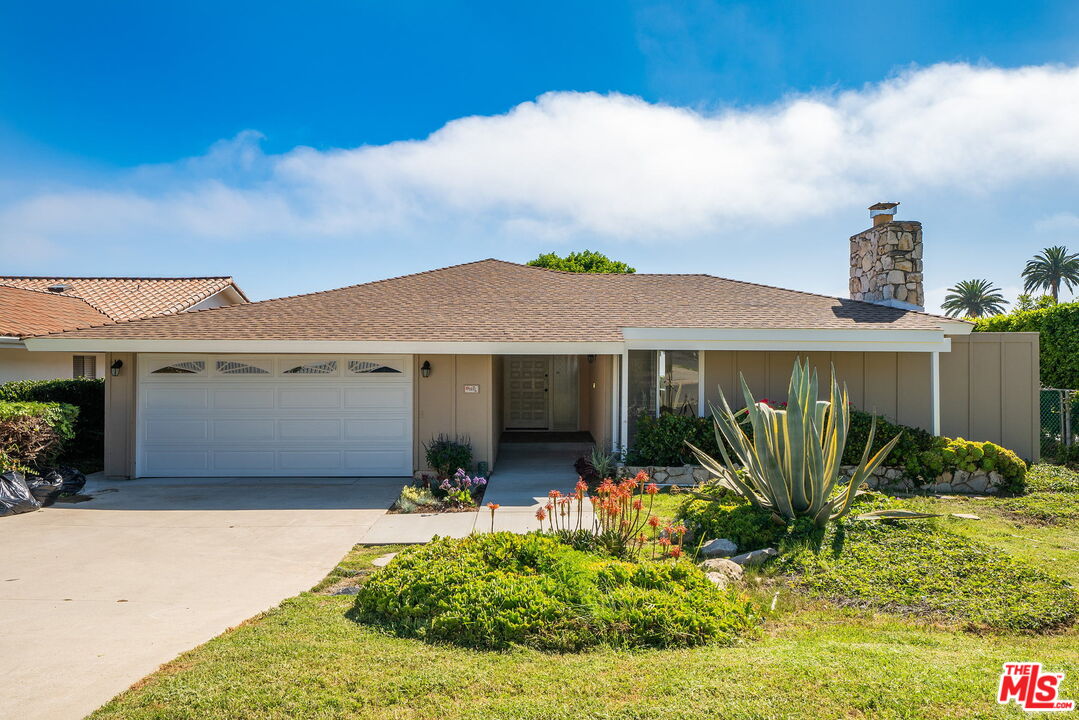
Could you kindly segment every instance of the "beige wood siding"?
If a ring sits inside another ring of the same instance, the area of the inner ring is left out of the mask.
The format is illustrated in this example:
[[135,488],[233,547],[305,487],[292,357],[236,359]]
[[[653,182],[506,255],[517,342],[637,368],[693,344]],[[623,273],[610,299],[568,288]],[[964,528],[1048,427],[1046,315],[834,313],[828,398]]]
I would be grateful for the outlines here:
[[[468,436],[472,445],[474,462],[486,461],[493,468],[496,440],[494,418],[494,403],[498,396],[494,388],[495,380],[494,363],[491,355],[415,355],[415,467],[420,470],[429,470],[424,459],[424,444],[441,433],[450,436]],[[432,371],[430,377],[423,378],[420,369],[425,360],[431,363]],[[479,393],[464,393],[464,385],[479,385]]]
[[941,427],[943,435],[981,441],[992,441],[1012,450],[1024,458],[1037,459],[1039,454],[1038,436],[1040,423],[1038,395],[1040,387],[1039,338],[1038,333],[975,333],[964,336],[952,336],[952,352],[941,354],[940,364],[941,398]]
[[[111,353],[106,355],[103,367],[105,383],[104,472],[107,478],[130,478],[135,476],[136,380],[137,376],[136,355],[132,353]],[[116,360],[122,361],[123,365],[118,376],[113,376],[109,369]]]
[[608,449],[611,443],[611,404],[613,388],[612,380],[613,374],[612,355],[596,355],[591,363],[586,356],[581,356],[582,381],[581,394],[581,405],[587,408],[587,414],[582,416],[581,429],[590,431],[594,440],[601,448]]
[[[834,365],[839,381],[847,384],[848,396],[855,407],[880,414],[894,421],[927,429],[931,428],[930,355],[926,353],[813,352],[805,354],[824,383]],[[720,387],[735,408],[744,405],[738,378],[741,372],[755,397],[786,401],[791,368],[799,354],[793,352],[737,351],[706,351],[705,356],[705,405],[718,404]]]

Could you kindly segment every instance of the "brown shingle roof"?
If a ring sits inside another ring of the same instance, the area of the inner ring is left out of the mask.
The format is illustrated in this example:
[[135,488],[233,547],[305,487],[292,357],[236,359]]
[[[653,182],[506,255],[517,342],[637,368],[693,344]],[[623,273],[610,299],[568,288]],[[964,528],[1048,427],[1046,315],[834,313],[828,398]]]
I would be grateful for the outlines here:
[[622,327],[846,329],[894,329],[939,330],[941,318],[862,302],[781,289],[704,275],[595,275],[558,272],[491,259],[349,287],[223,308],[141,320],[67,333],[65,337],[149,339],[332,340],[445,342],[497,342],[620,341]]
[[81,299],[111,319],[116,321],[170,314],[180,312],[235,283],[228,277],[150,278],[115,277],[91,277],[71,278],[16,276],[0,276],[0,286],[4,286],[43,291],[57,284],[70,286],[61,294]]
[[47,292],[0,286],[0,335],[21,337],[58,332],[68,329],[95,326],[111,322],[110,318],[93,308],[81,299]]

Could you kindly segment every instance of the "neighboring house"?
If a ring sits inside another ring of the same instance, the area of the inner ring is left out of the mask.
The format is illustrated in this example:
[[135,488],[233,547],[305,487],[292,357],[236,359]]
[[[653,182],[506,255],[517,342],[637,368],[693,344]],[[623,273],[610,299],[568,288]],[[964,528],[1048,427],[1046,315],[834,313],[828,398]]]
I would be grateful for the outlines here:
[[166,278],[75,278],[0,276],[0,383],[15,380],[84,377],[102,377],[105,372],[105,354],[92,352],[60,352],[28,353],[23,342],[25,337],[105,325],[118,322],[246,303],[248,299],[229,277]]
[[562,273],[492,259],[329,291],[28,338],[26,347],[35,352],[104,353],[120,374],[107,377],[106,472],[111,476],[315,476],[410,475],[423,468],[423,444],[439,433],[470,436],[477,460],[495,465],[502,431],[588,431],[603,447],[620,448],[632,444],[636,417],[669,410],[705,414],[721,389],[737,403],[739,373],[743,373],[758,398],[784,399],[794,358],[807,355],[826,379],[833,365],[857,406],[938,433],[999,442],[1030,458],[1037,452],[1037,334],[971,334],[971,323],[919,312],[923,297],[921,224],[893,221],[894,203],[874,207],[874,227],[851,238],[850,288],[859,300],[830,297],[703,275],[597,275]]

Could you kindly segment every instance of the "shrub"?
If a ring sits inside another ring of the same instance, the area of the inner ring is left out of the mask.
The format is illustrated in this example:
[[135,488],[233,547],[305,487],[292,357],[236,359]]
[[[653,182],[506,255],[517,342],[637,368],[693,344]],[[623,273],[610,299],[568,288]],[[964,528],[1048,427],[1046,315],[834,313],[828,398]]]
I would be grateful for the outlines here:
[[400,495],[395,503],[396,509],[403,513],[412,513],[419,509],[426,507],[437,507],[442,505],[442,503],[429,488],[411,485],[407,485],[402,488]]
[[1059,303],[1047,308],[1012,313],[978,320],[975,326],[975,332],[1040,332],[1040,363],[1041,381],[1044,387],[1069,388],[1079,388],[1079,303]]
[[425,458],[428,466],[435,470],[439,478],[447,478],[458,470],[470,470],[472,463],[472,448],[468,437],[456,437],[452,439],[440,433],[430,444],[425,444]]
[[812,595],[830,598],[839,603],[919,615],[929,614],[958,621],[969,627],[1001,630],[1045,632],[1070,624],[1079,614],[1079,596],[1067,582],[1053,577],[983,543],[944,530],[933,520],[910,520],[902,522],[857,520],[858,512],[901,507],[897,501],[872,492],[860,497],[851,515],[830,527],[819,548],[805,543],[789,543],[782,554],[770,564],[769,569],[789,576],[796,587]]
[[730,643],[757,623],[753,609],[729,590],[719,590],[698,569],[687,563],[638,564],[607,559],[572,549],[554,539],[535,534],[492,533],[458,539],[442,538],[404,551],[370,577],[359,593],[351,616],[360,621],[378,624],[400,635],[479,648],[500,649],[516,645],[557,652],[572,652],[600,646],[623,648],[692,646],[710,642]]
[[729,491],[712,486],[701,488],[701,493],[713,497],[712,501],[689,496],[679,509],[676,515],[696,537],[704,540],[720,538],[728,539],[736,543],[741,551],[777,546],[790,530],[787,526],[778,524],[773,520],[770,512],[754,506]]
[[64,444],[74,436],[74,427],[79,411],[75,406],[59,403],[19,402],[0,402],[0,466],[4,471],[13,469],[22,471],[51,463],[63,449]]
[[903,468],[910,477],[922,476],[926,471],[922,454],[937,447],[937,438],[930,433],[922,429],[893,423],[880,416],[862,411],[851,409],[847,443],[843,457],[843,465],[856,465],[860,460],[862,451],[865,447],[874,418],[876,418],[876,433],[870,451],[871,456],[879,451],[892,438],[899,435],[899,439],[882,464],[887,467]]
[[64,447],[60,461],[84,463],[100,466],[103,460],[104,448],[104,379],[71,379],[14,381],[0,385],[0,401],[19,401],[65,403],[80,408],[74,428],[74,436]]
[[663,413],[658,417],[643,415],[638,418],[633,446],[627,453],[626,461],[627,465],[650,466],[678,466],[697,462],[686,442],[691,443],[712,455],[718,454],[716,439],[712,418]]
[[441,483],[431,487],[432,494],[439,500],[456,507],[470,507],[476,505],[478,499],[484,491],[487,481],[481,476],[471,477],[464,470],[460,469],[451,476],[443,479]]
[[1042,463],[1031,466],[1025,477],[1025,483],[1028,491],[1033,492],[1079,493],[1079,472],[1064,467]]

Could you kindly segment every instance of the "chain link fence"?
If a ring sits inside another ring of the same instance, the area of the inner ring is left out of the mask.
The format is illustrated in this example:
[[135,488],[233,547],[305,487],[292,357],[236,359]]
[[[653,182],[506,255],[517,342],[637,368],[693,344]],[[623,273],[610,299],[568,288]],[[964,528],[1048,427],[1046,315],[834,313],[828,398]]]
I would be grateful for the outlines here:
[[1043,388],[1040,393],[1041,439],[1041,455],[1052,457],[1057,455],[1062,447],[1068,447],[1079,444],[1079,391],[1070,389]]

